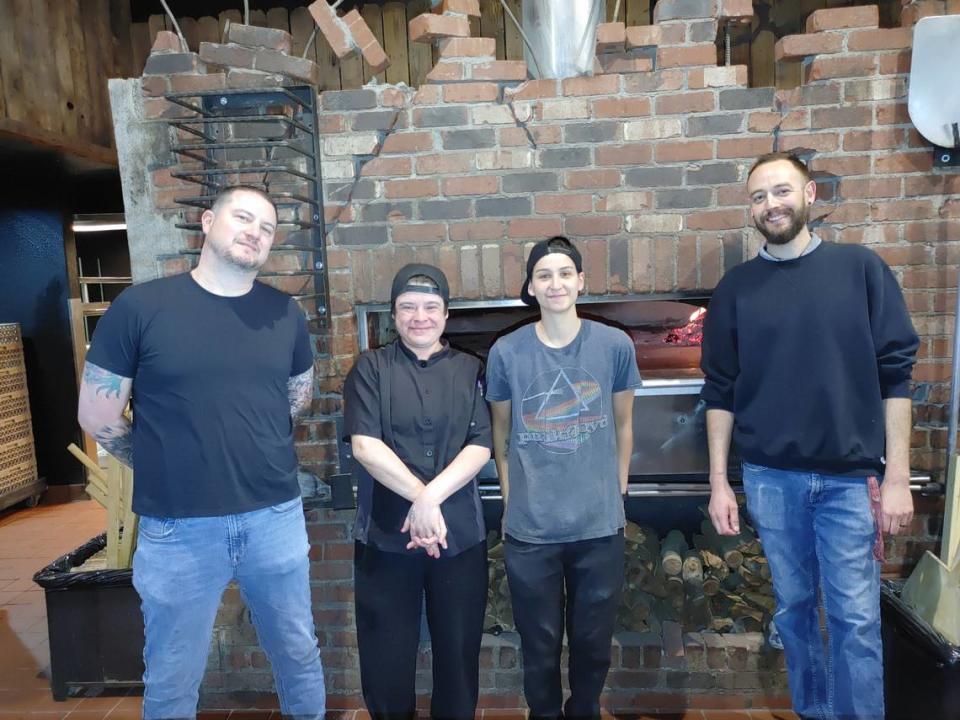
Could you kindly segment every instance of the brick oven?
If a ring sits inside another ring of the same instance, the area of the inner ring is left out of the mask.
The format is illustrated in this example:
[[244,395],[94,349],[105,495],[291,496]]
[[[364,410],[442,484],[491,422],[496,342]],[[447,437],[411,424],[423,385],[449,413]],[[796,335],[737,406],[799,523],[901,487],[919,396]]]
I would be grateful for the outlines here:
[[[570,236],[584,252],[587,306],[626,300],[706,299],[724,271],[757,252],[757,238],[749,231],[743,184],[754,156],[776,149],[797,151],[808,159],[818,181],[817,231],[828,240],[869,244],[891,265],[901,282],[923,344],[916,373],[913,467],[921,472],[941,472],[947,397],[949,331],[960,246],[960,174],[933,167],[930,148],[911,126],[905,107],[911,28],[879,28],[876,6],[819,10],[810,15],[806,33],[781,39],[777,58],[803,63],[803,82],[793,89],[749,87],[747,66],[722,64],[723,27],[754,12],[747,0],[658,0],[651,26],[601,25],[593,76],[530,81],[524,62],[495,60],[493,39],[446,36],[437,41],[437,63],[421,88],[371,83],[357,90],[318,93],[315,114],[322,174],[325,310],[313,323],[318,381],[312,414],[296,430],[302,471],[322,480],[342,470],[337,434],[342,382],[369,332],[355,309],[386,303],[393,270],[409,261],[429,262],[444,268],[461,309],[480,306],[482,316],[518,297],[526,253],[533,242],[556,233]],[[187,270],[197,246],[196,210],[176,201],[199,195],[197,187],[179,177],[182,160],[170,148],[181,139],[168,123],[184,111],[168,95],[318,84],[309,62],[289,56],[289,48],[253,33],[223,44],[203,43],[197,56],[160,37],[141,80],[110,81],[135,280]],[[654,632],[618,632],[605,702],[613,710],[784,706],[788,702],[781,656],[764,645],[761,634],[683,633],[676,623]],[[315,501],[308,507],[315,611],[333,709],[361,707],[352,604],[352,513]],[[229,589],[221,609],[202,692],[203,707],[244,707],[270,701],[271,676],[237,592]],[[482,707],[522,708],[519,641],[506,633],[485,636],[481,666]],[[942,500],[917,496],[917,516],[909,535],[893,541],[886,573],[901,574],[938,539]],[[292,249],[284,261],[310,276],[316,255]],[[946,2],[922,2],[903,14],[907,23],[924,13],[948,12]],[[423,647],[421,688],[428,690],[428,647]],[[295,245],[296,228],[285,228],[280,243]],[[468,1],[447,12],[471,12]]]

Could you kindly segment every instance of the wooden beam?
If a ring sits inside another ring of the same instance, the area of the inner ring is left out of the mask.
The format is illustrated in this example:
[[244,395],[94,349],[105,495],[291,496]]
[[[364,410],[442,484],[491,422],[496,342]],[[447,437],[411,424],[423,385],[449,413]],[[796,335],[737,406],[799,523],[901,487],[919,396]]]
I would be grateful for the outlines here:
[[35,127],[30,124],[8,119],[0,119],[0,147],[26,151],[45,151],[55,153],[69,160],[78,161],[80,169],[111,169],[119,166],[115,149],[74,138],[70,138]]

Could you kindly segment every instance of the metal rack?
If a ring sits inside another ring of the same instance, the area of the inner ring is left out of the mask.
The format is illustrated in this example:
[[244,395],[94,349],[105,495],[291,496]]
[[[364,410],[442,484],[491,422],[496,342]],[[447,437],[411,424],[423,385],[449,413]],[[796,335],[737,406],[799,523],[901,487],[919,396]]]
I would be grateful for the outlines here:
[[[326,251],[321,170],[321,151],[317,120],[316,94],[309,85],[250,90],[234,89],[168,94],[165,99],[184,108],[191,115],[167,119],[177,131],[179,141],[170,149],[182,159],[172,177],[198,185],[201,193],[192,197],[176,197],[175,202],[189,208],[208,209],[221,187],[237,184],[252,185],[264,189],[278,207],[278,229],[286,237],[271,247],[271,253],[292,253],[306,255],[298,258],[297,269],[278,269],[259,272],[262,278],[304,278],[304,285],[296,291],[288,290],[302,307],[309,320],[324,324],[328,316],[329,294],[326,273]],[[176,224],[177,229],[199,232],[201,228],[197,221]]]

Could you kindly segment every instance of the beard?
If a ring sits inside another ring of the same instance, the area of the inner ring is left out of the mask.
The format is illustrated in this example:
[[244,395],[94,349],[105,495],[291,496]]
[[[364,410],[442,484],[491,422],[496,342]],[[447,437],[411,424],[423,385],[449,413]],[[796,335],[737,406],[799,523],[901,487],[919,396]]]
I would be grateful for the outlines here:
[[241,248],[237,247],[232,244],[225,248],[215,243],[211,243],[211,248],[221,261],[234,267],[244,271],[258,271],[267,262],[265,257],[262,261],[259,256],[250,257]]
[[783,245],[792,241],[802,230],[807,225],[809,218],[809,208],[805,201],[799,209],[786,209],[790,216],[790,223],[783,229],[775,230],[769,229],[766,225],[765,218],[770,213],[765,213],[759,220],[754,218],[755,226],[770,244],[777,245]]

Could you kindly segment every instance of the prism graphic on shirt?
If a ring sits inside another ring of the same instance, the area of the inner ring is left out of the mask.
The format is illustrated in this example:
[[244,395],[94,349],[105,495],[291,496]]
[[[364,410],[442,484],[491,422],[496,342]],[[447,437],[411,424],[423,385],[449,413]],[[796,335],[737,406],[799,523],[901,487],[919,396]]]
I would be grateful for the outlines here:
[[531,443],[537,443],[546,451],[558,454],[570,454],[580,449],[598,429],[607,427],[610,419],[604,410],[601,386],[592,375],[582,368],[563,367],[539,374],[524,392],[521,402],[521,421],[524,429],[517,434],[517,442],[521,447]]

